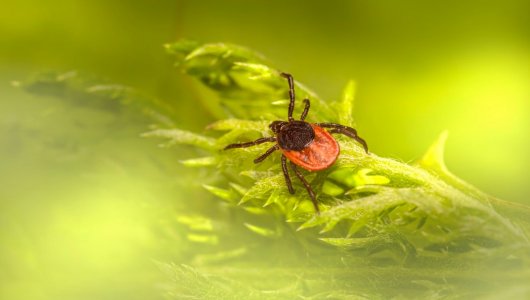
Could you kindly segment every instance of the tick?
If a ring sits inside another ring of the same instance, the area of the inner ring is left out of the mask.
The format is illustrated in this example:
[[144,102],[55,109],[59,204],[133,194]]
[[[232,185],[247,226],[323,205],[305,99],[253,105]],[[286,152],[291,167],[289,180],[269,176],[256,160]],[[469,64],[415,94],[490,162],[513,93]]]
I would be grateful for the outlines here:
[[305,120],[310,108],[310,102],[307,98],[303,100],[305,106],[299,121],[292,117],[295,104],[295,94],[293,77],[289,74],[281,72],[281,76],[287,79],[289,88],[289,94],[288,121],[277,120],[269,124],[269,128],[273,132],[274,136],[260,138],[254,141],[241,143],[231,144],[225,147],[224,150],[236,148],[243,148],[257,145],[268,142],[275,142],[274,146],[270,147],[264,154],[254,159],[254,163],[260,163],[275,151],[282,150],[281,163],[284,176],[287,187],[290,193],[294,195],[294,191],[287,166],[287,160],[288,158],[292,170],[305,187],[310,197],[316,211],[318,213],[319,209],[315,194],[313,190],[298,168],[299,167],[309,171],[320,171],[329,168],[336,160],[340,152],[339,145],[332,135],[336,133],[345,135],[355,140],[362,145],[366,153],[368,153],[368,148],[366,142],[357,135],[357,131],[350,127],[334,123],[308,123]]

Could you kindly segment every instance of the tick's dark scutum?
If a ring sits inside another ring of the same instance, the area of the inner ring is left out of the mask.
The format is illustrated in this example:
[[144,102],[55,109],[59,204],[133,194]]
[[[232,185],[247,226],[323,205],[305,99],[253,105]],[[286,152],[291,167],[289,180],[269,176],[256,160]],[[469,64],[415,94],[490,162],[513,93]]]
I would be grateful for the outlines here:
[[280,147],[285,150],[300,151],[304,149],[312,143],[315,137],[315,133],[312,127],[309,123],[301,121],[292,121],[285,124],[280,130],[277,135],[277,140]]

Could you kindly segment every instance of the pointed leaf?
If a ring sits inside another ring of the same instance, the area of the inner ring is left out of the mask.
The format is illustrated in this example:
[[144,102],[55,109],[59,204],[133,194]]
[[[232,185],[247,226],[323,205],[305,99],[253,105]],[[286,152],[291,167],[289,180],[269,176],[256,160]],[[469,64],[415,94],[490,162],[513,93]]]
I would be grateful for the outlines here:
[[245,227],[246,227],[250,230],[260,235],[267,237],[273,237],[278,235],[278,233],[274,230],[259,226],[253,225],[249,223],[244,223]]
[[208,125],[207,129],[212,130],[224,131],[228,130],[239,129],[244,129],[248,131],[258,131],[262,132],[264,131],[268,131],[268,126],[269,122],[263,121],[253,121],[237,119],[226,119],[224,120],[220,120]]
[[248,189],[238,184],[234,183],[229,183],[229,184],[236,192],[242,196],[249,191],[248,190]]
[[233,191],[220,188],[208,185],[203,185],[204,188],[211,193],[216,196],[222,199],[232,203],[235,202],[236,196]]
[[197,158],[193,159],[182,160],[179,162],[188,167],[202,167],[213,166],[217,164],[217,160],[216,158],[212,156],[208,156],[208,157]]
[[191,234],[191,233],[186,236],[188,240],[194,242],[207,244],[216,245],[219,243],[219,239],[217,235],[197,234]]
[[193,145],[205,149],[214,150],[216,144],[214,139],[190,132],[182,130],[176,129],[158,129],[153,131],[142,134],[142,137],[153,137],[164,138],[170,140],[163,146],[171,146],[176,144],[180,144]]
[[177,217],[177,222],[187,225],[190,229],[194,230],[203,231],[212,231],[213,227],[212,220],[208,218],[200,216],[180,215],[178,216]]
[[447,140],[448,135],[448,131],[443,131],[434,143],[430,147],[424,155],[417,164],[424,168],[444,175],[448,173],[448,171],[444,161],[444,154],[445,144]]

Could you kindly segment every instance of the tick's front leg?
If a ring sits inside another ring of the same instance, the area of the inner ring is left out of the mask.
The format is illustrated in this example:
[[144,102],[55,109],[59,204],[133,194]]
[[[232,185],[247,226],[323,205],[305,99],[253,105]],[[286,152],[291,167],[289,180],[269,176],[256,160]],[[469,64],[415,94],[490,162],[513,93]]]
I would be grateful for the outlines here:
[[362,145],[366,153],[368,154],[368,148],[367,144],[365,140],[358,136],[357,131],[353,128],[339,124],[333,123],[316,123],[316,125],[325,128],[331,128],[330,133],[340,133],[352,138]]
[[276,141],[276,137],[267,137],[265,138],[260,138],[252,142],[238,143],[228,145],[223,149],[226,150],[236,148],[242,148],[249,147],[261,144],[267,142],[272,142]]

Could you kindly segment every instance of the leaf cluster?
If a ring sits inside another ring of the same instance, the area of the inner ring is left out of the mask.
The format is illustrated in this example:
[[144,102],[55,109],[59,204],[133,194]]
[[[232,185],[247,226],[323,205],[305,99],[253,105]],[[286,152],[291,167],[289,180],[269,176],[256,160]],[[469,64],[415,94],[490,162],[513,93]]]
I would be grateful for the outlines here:
[[[217,199],[218,214],[198,211],[177,213],[174,225],[184,231],[188,243],[195,245],[188,263],[194,265],[159,264],[174,282],[167,288],[170,298],[224,299],[252,297],[256,299],[291,299],[302,297],[343,299],[386,298],[399,290],[402,297],[437,298],[469,295],[468,287],[473,286],[482,293],[508,283],[512,286],[528,281],[530,210],[526,207],[491,197],[461,180],[448,171],[444,163],[443,155],[447,132],[442,133],[420,160],[412,164],[365,153],[361,146],[348,138],[337,136],[342,152],[334,166],[321,172],[304,174],[316,191],[322,212],[316,215],[302,184],[295,183],[296,195],[288,194],[277,155],[259,164],[251,162],[267,149],[267,145],[222,151],[226,145],[271,135],[267,125],[272,121],[286,119],[287,83],[263,56],[243,47],[223,43],[205,44],[192,41],[182,41],[166,45],[167,52],[175,56],[178,68],[214,92],[215,99],[208,99],[209,107],[221,118],[207,127],[205,135],[174,127],[178,114],[165,102],[143,95],[128,87],[103,83],[81,76],[77,72],[41,75],[18,85],[33,93],[71,98],[84,103],[117,110],[125,106],[138,110],[152,121],[154,128],[142,135],[147,138],[158,138],[165,147],[185,145],[196,149],[197,157],[180,160],[184,166],[201,170],[210,178],[203,188]],[[295,81],[297,99],[310,98],[312,106],[308,122],[336,122],[351,126],[356,125],[353,116],[355,83],[351,80],[345,87],[342,99],[326,102],[300,83]],[[504,277],[495,284],[494,274]],[[295,113],[301,113],[301,105],[296,105]]]

